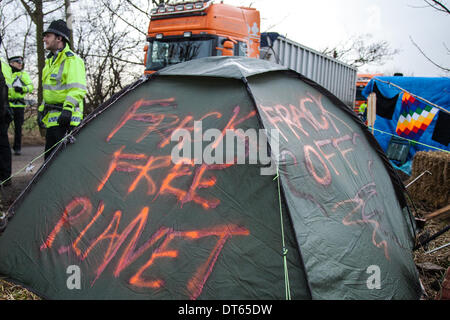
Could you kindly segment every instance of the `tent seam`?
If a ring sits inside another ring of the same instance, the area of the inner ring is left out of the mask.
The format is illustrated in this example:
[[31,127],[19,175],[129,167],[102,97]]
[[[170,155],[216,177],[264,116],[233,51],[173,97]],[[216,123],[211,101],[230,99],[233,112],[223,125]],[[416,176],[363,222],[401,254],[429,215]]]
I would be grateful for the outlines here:
[[[257,105],[256,100],[250,87],[247,78],[244,76],[242,76],[241,81],[243,82],[247,92],[248,93],[256,111],[257,118],[262,128],[265,129],[264,124],[261,118]],[[298,243],[297,237],[294,236],[297,246],[301,264],[302,265],[307,286],[307,289],[310,297],[312,297],[312,292],[308,278],[307,271],[304,263],[304,259],[300,250],[300,247]],[[284,194],[281,182],[278,189],[280,196],[280,201],[282,197],[286,203],[286,198],[280,194]],[[290,218],[291,216],[288,206],[286,205],[287,213]],[[277,165],[277,174],[279,180],[280,178],[278,175],[278,163]],[[269,72],[275,72],[274,70]],[[283,69],[279,71],[284,71]],[[295,232],[295,228],[293,227],[293,228]],[[281,208],[281,201],[280,206]],[[269,146],[270,149],[270,143]]]

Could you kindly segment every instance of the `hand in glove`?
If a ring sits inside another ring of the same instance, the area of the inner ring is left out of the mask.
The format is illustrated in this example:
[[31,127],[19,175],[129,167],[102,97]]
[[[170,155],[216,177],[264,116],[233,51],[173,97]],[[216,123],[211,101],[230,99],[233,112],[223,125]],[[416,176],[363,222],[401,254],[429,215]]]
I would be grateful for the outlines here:
[[71,121],[72,113],[71,111],[64,109],[63,109],[58,119],[58,124],[62,127],[69,127]]
[[17,92],[22,94],[24,92],[22,87],[14,87],[14,90]]

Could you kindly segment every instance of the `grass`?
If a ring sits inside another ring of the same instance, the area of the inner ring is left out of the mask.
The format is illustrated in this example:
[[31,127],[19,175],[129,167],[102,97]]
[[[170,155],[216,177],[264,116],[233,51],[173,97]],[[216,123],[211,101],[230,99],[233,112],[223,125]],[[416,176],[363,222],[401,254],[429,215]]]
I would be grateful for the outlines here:
[[39,297],[27,290],[17,285],[15,285],[1,279],[0,280],[0,300],[41,300]]
[[[445,272],[450,266],[450,246],[428,254],[427,252],[444,245],[450,242],[450,230],[444,234],[429,243],[427,247],[423,248],[420,248],[414,252],[414,260],[416,263],[431,263],[441,267],[445,270],[440,271],[434,271],[418,269],[421,281],[425,289],[425,296],[424,298],[428,300],[439,299],[440,291]],[[449,219],[445,220],[430,220],[422,232],[423,233],[427,232],[430,236],[441,230],[450,223]]]

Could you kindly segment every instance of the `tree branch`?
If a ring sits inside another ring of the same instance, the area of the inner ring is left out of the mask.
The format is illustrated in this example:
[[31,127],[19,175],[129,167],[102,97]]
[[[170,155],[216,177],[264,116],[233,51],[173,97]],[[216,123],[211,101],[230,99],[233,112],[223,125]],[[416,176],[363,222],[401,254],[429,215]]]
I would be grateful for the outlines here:
[[88,57],[105,58],[112,58],[119,61],[136,65],[143,65],[143,62],[137,62],[131,61],[108,54],[106,55],[89,54],[84,57]]
[[5,29],[9,27],[10,25],[15,23],[18,20],[22,18],[22,17],[28,15],[24,13],[22,14],[21,14],[17,16],[16,16],[8,22],[7,20],[5,24],[5,26],[4,24]]
[[439,1],[435,0],[431,0],[432,2],[431,4],[428,0],[424,0],[427,4],[439,11],[446,12],[448,14],[450,14],[450,10],[442,3]]
[[436,63],[426,55],[422,49],[415,43],[411,36],[409,37],[414,46],[418,49],[421,54],[430,62],[437,67],[447,72],[450,72],[450,69],[442,66]]
[[60,5],[62,6],[57,7],[54,9],[47,12],[43,13],[44,16],[50,14],[59,10],[63,8],[64,6],[65,5]]
[[146,36],[146,32],[144,32],[140,29],[130,23],[124,19],[114,11],[110,8],[108,4],[106,4],[104,0],[102,0],[102,2],[107,9],[114,15],[116,16],[121,20],[134,29],[145,36]]
[[35,24],[37,23],[36,18],[36,14],[31,8],[24,0],[20,0],[25,9]]
[[33,24],[32,20],[30,20],[28,25],[27,30],[24,37],[23,38],[23,49],[22,56],[25,57],[25,51],[27,47],[27,44],[28,36],[32,35],[31,34],[32,24]]
[[126,2],[132,6],[134,8],[140,12],[144,14],[148,17],[149,15],[147,14],[149,13],[142,10],[142,9],[137,6],[130,0],[126,0]]

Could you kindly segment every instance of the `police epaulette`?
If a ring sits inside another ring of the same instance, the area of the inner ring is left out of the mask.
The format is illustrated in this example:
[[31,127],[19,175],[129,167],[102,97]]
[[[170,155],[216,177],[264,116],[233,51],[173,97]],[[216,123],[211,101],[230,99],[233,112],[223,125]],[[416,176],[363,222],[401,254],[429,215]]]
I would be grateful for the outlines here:
[[74,56],[74,53],[70,51],[67,51],[66,54],[67,58],[68,57]]

